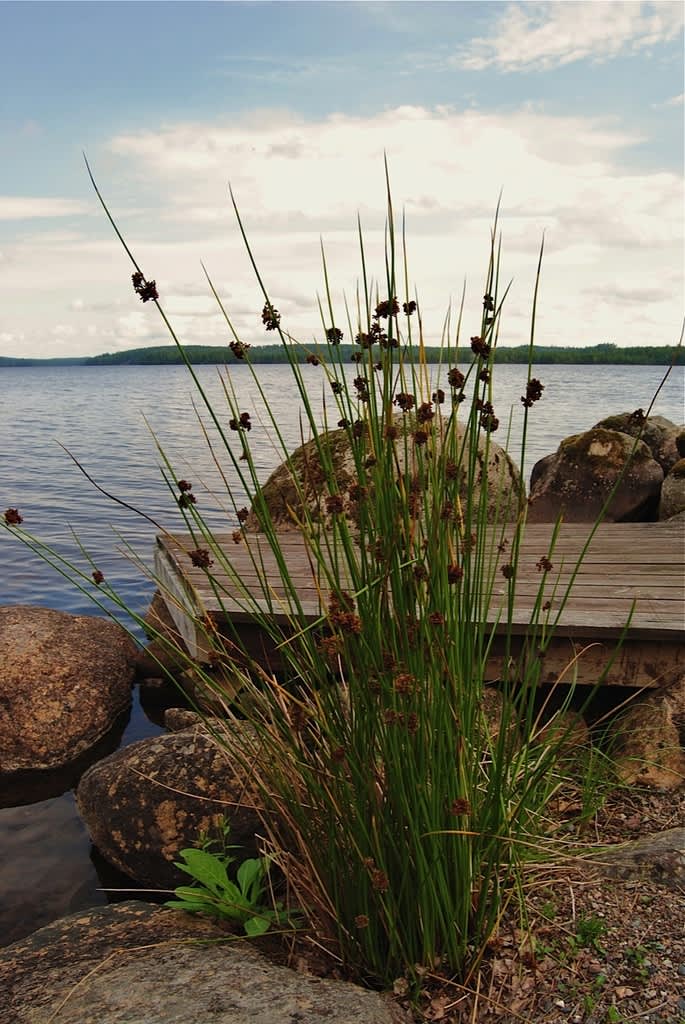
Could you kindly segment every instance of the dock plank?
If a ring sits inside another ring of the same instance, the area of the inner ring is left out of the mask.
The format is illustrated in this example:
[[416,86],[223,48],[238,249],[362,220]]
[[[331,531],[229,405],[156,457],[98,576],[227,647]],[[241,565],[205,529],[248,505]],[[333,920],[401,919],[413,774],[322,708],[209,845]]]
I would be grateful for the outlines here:
[[[552,526],[540,524],[528,525],[520,545],[514,604],[509,617],[514,632],[524,639],[539,592],[551,603],[550,620],[556,622],[556,645],[567,650],[593,642],[611,646],[630,622],[624,646],[636,671],[635,685],[658,685],[665,671],[685,670],[683,643],[685,636],[685,532],[681,524],[654,523],[646,524],[606,524],[598,528],[578,569],[575,564],[590,531],[587,525],[563,524],[551,555],[553,569],[543,575],[535,564],[550,551]],[[157,537],[155,565],[170,610],[193,655],[202,658],[204,642],[195,622],[207,614],[220,626],[227,617],[237,624],[253,623],[253,601],[256,597],[260,612],[286,624],[295,618],[302,625],[320,618],[329,592],[325,570],[315,567],[299,534],[282,534],[281,551],[297,594],[293,594],[283,583],[277,558],[264,535],[246,534],[238,545],[230,533],[214,535],[218,550],[211,552],[214,562],[209,573],[192,565],[189,554],[197,546],[187,534],[162,534]],[[507,584],[497,569],[493,569],[491,602],[484,618],[502,632],[507,618]],[[492,532],[485,543],[501,567],[511,556],[509,547],[496,551],[501,534]],[[337,577],[335,551],[327,555],[330,571]],[[573,575],[573,585],[562,610],[562,598]]]

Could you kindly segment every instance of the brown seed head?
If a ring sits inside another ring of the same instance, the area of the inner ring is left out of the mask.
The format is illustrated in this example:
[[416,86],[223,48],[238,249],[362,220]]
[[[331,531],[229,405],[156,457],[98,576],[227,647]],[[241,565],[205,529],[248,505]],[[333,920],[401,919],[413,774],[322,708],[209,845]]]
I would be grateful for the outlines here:
[[463,568],[454,562],[447,567],[447,579],[449,584],[457,584],[462,580],[464,573]]
[[469,801],[464,798],[457,798],[452,801],[449,809],[449,813],[454,816],[467,815],[471,813],[471,809]]
[[235,340],[230,343],[229,347],[235,357],[239,360],[243,360],[245,357],[250,346],[249,344]]
[[470,338],[472,352],[479,358],[488,358],[491,350],[490,346],[479,336],[474,336]]
[[325,499],[325,504],[327,512],[332,515],[341,514],[344,510],[344,502],[342,497],[339,493],[327,495]]
[[398,406],[405,413],[411,410],[415,404],[415,399],[413,395],[408,393],[399,392],[395,395],[394,404]]
[[374,312],[374,318],[387,318],[392,315],[396,315],[399,311],[399,304],[396,298],[394,297],[390,299],[380,302],[377,306]]
[[268,302],[264,306],[262,312],[262,321],[267,331],[270,331],[278,329],[281,317],[279,311]]
[[533,404],[533,403],[541,399],[544,387],[539,380],[535,378],[531,378],[527,383],[526,388],[526,394],[521,397],[521,401],[526,408],[530,408]]
[[189,556],[193,566],[201,568],[208,568],[214,563],[210,556],[210,552],[206,549],[199,548],[189,552]]
[[447,380],[450,386],[455,389],[459,389],[462,388],[465,382],[465,375],[457,368],[453,368],[448,371]]

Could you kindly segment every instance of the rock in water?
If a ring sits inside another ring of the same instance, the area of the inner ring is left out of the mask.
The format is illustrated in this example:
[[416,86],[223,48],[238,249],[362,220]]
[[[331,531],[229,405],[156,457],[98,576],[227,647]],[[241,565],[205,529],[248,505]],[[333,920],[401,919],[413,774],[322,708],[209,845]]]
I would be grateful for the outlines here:
[[94,844],[109,863],[144,885],[154,888],[169,889],[186,882],[188,878],[173,865],[181,849],[195,845],[200,832],[210,830],[222,813],[230,823],[230,842],[239,845],[245,858],[255,853],[255,831],[259,831],[259,817],[254,807],[254,796],[240,767],[232,764],[226,751],[203,728],[192,728],[139,741],[98,762],[84,774],[77,791],[77,802]]
[[560,445],[556,453],[541,460],[534,466],[531,476],[529,522],[554,522],[561,513],[567,522],[595,522],[624,468],[628,465],[606,513],[605,520],[610,522],[651,520],[655,518],[664,472],[645,443],[621,432],[599,428],[566,438]]
[[602,428],[627,434],[634,438],[638,438],[646,444],[655,460],[660,464],[665,474],[669,472],[680,457],[678,453],[677,438],[683,428],[664,417],[658,415],[645,417],[642,409],[629,413],[622,413],[610,416],[597,423],[592,429]]
[[[313,522],[329,526],[331,517],[325,506],[327,492],[319,447],[330,464],[330,471],[336,482],[337,490],[345,499],[344,510],[348,519],[354,521],[357,515],[357,506],[350,490],[359,482],[349,430],[337,429],[321,435],[318,440],[310,440],[296,450],[269,477],[260,492],[277,530],[294,529],[303,517],[303,505],[307,508]],[[478,504],[482,477],[486,475],[488,483],[488,522],[515,522],[526,497],[519,470],[505,450],[490,439],[487,449],[485,439],[481,436],[476,457],[476,482],[472,499],[474,506]],[[397,436],[394,442],[398,465],[403,473],[410,475],[415,469],[406,462],[414,448],[409,433],[416,425],[411,417],[396,416],[394,420]],[[248,530],[260,530],[259,511],[255,503],[246,524]],[[464,460],[468,458],[468,445],[464,441],[464,426],[458,428],[457,447],[465,446]],[[442,452],[441,437],[436,436],[434,441],[436,457]],[[466,498],[466,483],[461,486],[461,498]]]
[[662,485],[659,509],[659,519],[663,521],[685,513],[685,458],[681,458],[672,468],[666,477]]
[[0,702],[5,710],[0,720],[0,771],[8,782],[14,773],[51,771],[65,768],[89,751],[111,730],[117,719],[130,705],[136,647],[122,626],[103,618],[70,614],[40,607],[0,606]]

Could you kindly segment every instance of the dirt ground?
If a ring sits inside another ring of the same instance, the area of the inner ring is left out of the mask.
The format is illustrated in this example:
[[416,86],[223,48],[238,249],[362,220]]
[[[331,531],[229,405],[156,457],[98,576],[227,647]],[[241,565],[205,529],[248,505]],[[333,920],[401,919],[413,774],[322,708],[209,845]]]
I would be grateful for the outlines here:
[[[685,1024],[685,876],[657,881],[644,877],[619,880],[593,874],[583,862],[531,871],[527,896],[528,921],[505,919],[482,964],[479,977],[472,980],[470,992],[436,978],[428,985],[417,1020],[454,1024],[628,1024]],[[640,839],[650,834],[685,826],[685,786],[667,794],[624,790],[612,796],[585,829],[586,841],[606,845]]]
[[[427,975],[419,1006],[410,1006],[402,979],[396,983],[395,1002],[402,1021],[425,1022],[439,1021],[445,1024],[680,1024],[685,1022],[685,856],[681,853],[675,875],[655,879],[648,877],[609,878],[600,870],[593,871],[583,859],[530,870],[527,879],[527,921],[511,914],[504,916],[498,934],[491,940],[478,972],[465,987],[449,978]],[[580,829],[568,825],[569,838],[600,846],[619,844],[685,826],[685,785],[674,792],[623,790],[611,795],[600,811]],[[301,947],[291,959],[291,966],[324,974],[331,974],[331,962]]]

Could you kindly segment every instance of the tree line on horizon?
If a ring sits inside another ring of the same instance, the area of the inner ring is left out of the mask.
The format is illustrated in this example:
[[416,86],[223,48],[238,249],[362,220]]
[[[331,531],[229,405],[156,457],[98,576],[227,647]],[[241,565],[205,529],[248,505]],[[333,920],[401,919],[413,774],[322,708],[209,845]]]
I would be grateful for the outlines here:
[[[537,364],[564,364],[685,365],[685,351],[682,346],[646,346],[622,347],[612,343],[601,343],[596,345],[583,347],[535,345],[533,351],[533,362]],[[141,348],[89,357],[70,357],[46,359],[10,357],[0,357],[0,366],[55,365],[113,366],[120,365],[181,365],[184,359],[175,345],[166,345]],[[228,346],[190,345],[183,348],[191,364],[234,364],[239,361]],[[281,344],[251,346],[250,359],[253,364],[275,364],[288,362],[288,357]],[[496,347],[494,360],[498,363],[527,364],[529,359],[528,345]],[[438,347],[426,347],[425,354],[427,363],[438,363],[445,360],[445,351]],[[301,346],[298,351],[298,359],[304,363],[308,354],[323,355],[317,346]],[[344,344],[340,346],[342,356],[351,360],[353,353],[359,351],[358,345]]]

